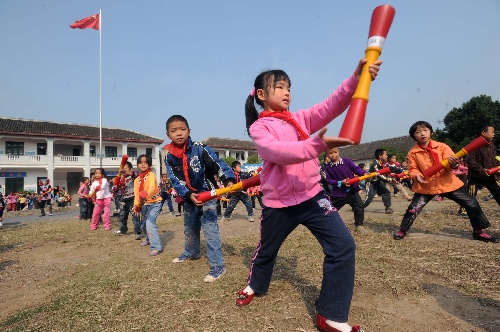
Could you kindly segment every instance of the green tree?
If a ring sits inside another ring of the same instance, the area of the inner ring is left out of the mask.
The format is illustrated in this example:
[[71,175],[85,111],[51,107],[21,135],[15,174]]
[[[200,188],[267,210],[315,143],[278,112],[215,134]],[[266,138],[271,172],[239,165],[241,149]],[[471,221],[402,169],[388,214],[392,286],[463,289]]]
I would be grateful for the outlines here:
[[[491,96],[481,95],[472,98],[466,102],[459,108],[454,108],[443,118],[444,128],[435,130],[435,136],[436,140],[446,143],[456,152],[465,146],[478,136],[477,129],[481,124],[489,124],[500,131],[500,102],[492,100]],[[493,142],[496,145],[500,144],[500,136],[496,136]]]
[[408,151],[403,151],[399,150],[392,146],[388,146],[386,147],[381,147],[387,151],[388,156],[393,155],[393,154],[396,155],[398,163],[399,162],[400,162],[407,158]]
[[250,154],[247,160],[247,163],[250,164],[258,164],[262,163],[262,159],[257,155],[259,154],[252,154],[251,156]]
[[221,159],[224,160],[229,167],[231,167],[232,162],[236,161],[236,159],[234,157],[230,156],[226,157]]

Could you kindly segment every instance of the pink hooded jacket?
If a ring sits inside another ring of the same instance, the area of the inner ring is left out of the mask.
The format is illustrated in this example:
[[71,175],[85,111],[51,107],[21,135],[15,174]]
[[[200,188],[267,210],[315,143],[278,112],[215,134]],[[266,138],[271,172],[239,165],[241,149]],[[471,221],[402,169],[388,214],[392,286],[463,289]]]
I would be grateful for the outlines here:
[[[329,148],[325,142],[316,136],[303,141],[294,126],[280,119],[269,117],[264,117],[253,123],[250,128],[250,135],[256,145],[257,152],[263,161],[263,168],[261,172],[261,190],[263,194],[263,202],[267,207],[280,208],[297,205],[317,195],[323,189],[320,185],[320,165],[318,156]],[[347,79],[324,101],[306,110],[300,110],[292,115],[304,131],[310,134],[318,131],[327,125],[335,118],[345,111],[350,102],[358,83],[356,77],[352,76]]]

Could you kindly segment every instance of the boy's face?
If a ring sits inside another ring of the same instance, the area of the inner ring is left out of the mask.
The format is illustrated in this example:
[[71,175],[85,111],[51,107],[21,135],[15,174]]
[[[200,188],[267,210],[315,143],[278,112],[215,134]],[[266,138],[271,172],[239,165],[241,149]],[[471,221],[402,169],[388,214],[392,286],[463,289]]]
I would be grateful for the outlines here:
[[416,141],[420,144],[426,144],[430,141],[431,137],[431,132],[429,128],[419,125],[416,130],[414,134],[414,137]]
[[339,153],[339,149],[337,148],[333,148],[327,151],[327,156],[330,160],[330,161],[334,163],[338,161],[340,157]]
[[387,151],[385,151],[380,155],[379,156],[380,161],[385,162],[387,161],[388,157]]
[[166,176],[168,175],[162,175],[162,180],[163,182],[167,182],[168,177]]
[[487,131],[482,132],[482,136],[489,142],[491,142],[495,136],[494,127],[489,126],[487,130]]
[[397,157],[396,156],[392,156],[389,161],[389,162],[394,163],[398,162],[397,161]]
[[241,165],[237,164],[239,165],[236,165],[234,169],[233,168],[234,171],[239,173],[240,171],[241,173]]
[[184,121],[175,120],[168,124],[167,136],[171,139],[171,140],[174,145],[178,147],[183,147],[184,145],[188,140],[190,134],[190,130],[187,125]]

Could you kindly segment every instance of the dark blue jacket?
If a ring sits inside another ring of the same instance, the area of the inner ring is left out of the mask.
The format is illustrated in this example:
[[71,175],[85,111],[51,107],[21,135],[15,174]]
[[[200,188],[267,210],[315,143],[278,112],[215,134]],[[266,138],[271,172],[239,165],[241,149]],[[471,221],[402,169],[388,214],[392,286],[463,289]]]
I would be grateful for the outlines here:
[[168,176],[171,180],[175,191],[188,202],[191,203],[190,197],[192,193],[199,193],[218,188],[216,184],[215,175],[223,174],[219,178],[226,186],[229,181],[235,183],[235,175],[231,168],[222,160],[216,156],[212,148],[199,142],[193,142],[189,136],[186,152],[188,159],[188,174],[191,186],[197,190],[193,191],[187,188],[184,173],[182,166],[182,159],[178,158],[167,152],[164,162],[166,167]]

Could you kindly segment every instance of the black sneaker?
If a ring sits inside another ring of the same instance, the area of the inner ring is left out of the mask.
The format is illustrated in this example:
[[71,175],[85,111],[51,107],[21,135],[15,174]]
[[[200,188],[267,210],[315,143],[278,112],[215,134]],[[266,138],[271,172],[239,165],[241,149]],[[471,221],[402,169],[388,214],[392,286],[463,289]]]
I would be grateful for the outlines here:
[[385,210],[385,214],[394,214],[394,210],[391,208],[390,207],[386,207]]
[[39,217],[44,217],[45,215],[46,214],[43,214],[39,215]]
[[405,232],[401,230],[399,230],[399,231],[393,234],[393,239],[395,240],[399,240],[403,239],[406,235],[406,232]]
[[473,231],[472,235],[474,240],[478,240],[483,242],[487,242],[498,243],[498,239],[497,238],[490,235],[483,231]]

